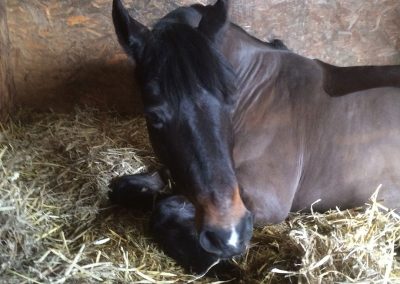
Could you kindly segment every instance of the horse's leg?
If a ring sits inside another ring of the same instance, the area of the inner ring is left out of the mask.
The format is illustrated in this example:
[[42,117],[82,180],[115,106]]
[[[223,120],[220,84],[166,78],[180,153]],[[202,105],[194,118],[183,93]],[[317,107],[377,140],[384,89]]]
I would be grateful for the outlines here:
[[219,259],[218,256],[209,253],[202,248],[199,242],[195,222],[195,207],[186,198],[180,195],[177,195],[164,199],[157,203],[153,212],[150,222],[150,226],[153,236],[158,244],[162,247],[165,252],[187,270],[197,273],[203,273]]
[[150,222],[150,227],[152,235],[158,244],[163,248],[166,253],[186,269],[198,273],[204,272],[209,267],[218,260],[218,257],[207,252],[201,248],[198,238],[195,223],[195,208],[186,198],[180,195],[173,195],[159,194],[165,188],[165,184],[159,172],[157,172],[152,174],[142,174],[128,175],[115,178],[110,182],[110,188],[109,197],[112,202],[130,208],[145,210],[153,210]]
[[395,87],[400,88],[400,65],[376,66],[360,66],[340,67],[328,64],[319,60],[314,60],[322,67],[323,75],[323,87],[328,94],[333,97],[342,96],[355,92],[374,88],[385,87]]
[[117,177],[111,180],[109,187],[111,190],[109,193],[109,197],[112,203],[113,203],[127,207],[147,211],[152,209],[157,198],[164,198],[170,196],[170,194],[162,193],[163,189],[167,186],[164,181],[160,172],[155,172],[153,173],[147,173],[128,175]]
[[[111,181],[109,186],[111,189],[109,196],[112,202],[126,207],[143,210],[152,210],[152,215],[150,221],[150,227],[152,235],[157,243],[162,247],[164,251],[178,263],[186,269],[195,273],[204,273],[210,267],[219,260],[218,256],[207,252],[200,246],[195,221],[195,207],[185,197],[171,193],[163,193],[162,191],[166,185],[160,173],[157,172],[152,174],[140,174],[123,176],[115,178]],[[238,273],[237,268],[228,263],[223,263],[212,269],[216,273],[224,273],[229,271],[229,277]]]

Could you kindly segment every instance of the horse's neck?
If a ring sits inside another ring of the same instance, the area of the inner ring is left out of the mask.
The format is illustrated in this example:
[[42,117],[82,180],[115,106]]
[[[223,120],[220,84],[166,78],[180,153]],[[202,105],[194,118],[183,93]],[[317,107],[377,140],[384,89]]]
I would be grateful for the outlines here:
[[239,127],[244,117],[247,117],[249,112],[257,111],[258,116],[263,116],[262,112],[267,112],[277,98],[273,97],[277,95],[273,90],[281,67],[281,54],[284,52],[271,48],[265,43],[251,36],[239,27],[233,24],[231,24],[226,33],[222,46],[222,51],[225,57],[231,64],[237,76],[237,82],[238,90],[233,119],[235,127]]

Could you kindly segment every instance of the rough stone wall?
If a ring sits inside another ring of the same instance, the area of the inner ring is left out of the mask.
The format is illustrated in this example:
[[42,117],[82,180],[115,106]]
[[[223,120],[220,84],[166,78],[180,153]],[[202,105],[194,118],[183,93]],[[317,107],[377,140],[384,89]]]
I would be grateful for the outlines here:
[[[10,36],[13,47],[11,57],[15,75],[18,103],[40,108],[68,109],[77,103],[114,108],[128,112],[140,110],[139,103],[135,96],[135,85],[132,79],[132,68],[116,41],[110,16],[111,0],[30,0],[8,0]],[[251,33],[263,39],[280,38],[294,51],[306,56],[321,59],[334,64],[343,65],[368,64],[400,64],[400,0],[232,0],[231,18]],[[199,2],[206,4],[214,1],[174,0],[124,0],[135,18],[148,25],[177,6]]]
[[9,59],[9,39],[7,21],[6,8],[6,4],[3,0],[0,4],[0,120],[6,120],[9,115],[13,105],[13,101],[14,89],[12,73],[10,68]]

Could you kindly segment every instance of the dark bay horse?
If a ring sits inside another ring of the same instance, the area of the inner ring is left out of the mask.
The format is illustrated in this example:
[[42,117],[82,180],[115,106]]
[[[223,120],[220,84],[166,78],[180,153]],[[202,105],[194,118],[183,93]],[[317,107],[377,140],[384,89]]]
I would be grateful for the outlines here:
[[[306,209],[317,200],[314,209],[321,211],[336,207],[345,208],[363,205],[380,183],[384,185],[379,197],[383,204],[394,209],[400,206],[400,66],[386,66],[338,67],[297,55],[290,51],[278,39],[270,43],[258,40],[228,20],[228,0],[218,0],[215,5],[182,7],[165,16],[149,29],[132,18],[119,0],[113,0],[113,19],[119,42],[136,64],[136,78],[140,84],[150,140],[157,156],[164,165],[163,174],[153,173],[118,177],[111,182],[110,198],[115,202],[133,204],[143,207],[152,207],[153,201],[157,198],[151,224],[155,237],[173,257],[182,263],[200,270],[215,259],[232,257],[245,251],[251,237],[253,224],[262,225],[282,222],[290,212]],[[164,187],[166,175],[174,181],[174,197],[159,193]]]

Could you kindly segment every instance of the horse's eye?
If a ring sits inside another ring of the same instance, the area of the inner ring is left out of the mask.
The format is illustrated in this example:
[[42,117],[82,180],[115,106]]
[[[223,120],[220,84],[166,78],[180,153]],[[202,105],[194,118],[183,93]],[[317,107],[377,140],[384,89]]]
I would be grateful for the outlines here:
[[153,112],[148,112],[150,113],[146,113],[145,116],[147,120],[150,124],[153,127],[157,129],[161,129],[163,127],[164,123],[160,116]]

